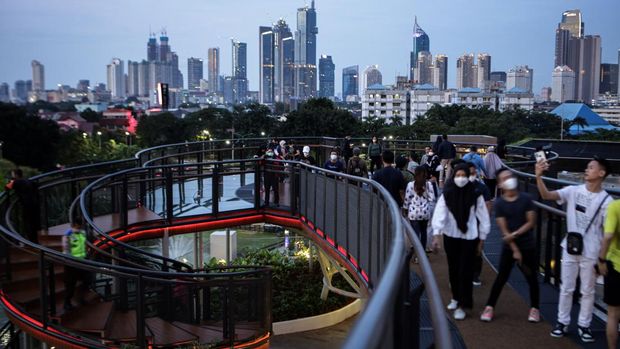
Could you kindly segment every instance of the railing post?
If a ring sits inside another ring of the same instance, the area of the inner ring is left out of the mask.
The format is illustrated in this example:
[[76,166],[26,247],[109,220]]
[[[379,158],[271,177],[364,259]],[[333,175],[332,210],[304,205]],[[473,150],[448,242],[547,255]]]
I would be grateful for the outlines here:
[[47,290],[46,269],[45,252],[42,250],[40,250],[39,257],[39,269],[40,275],[39,281],[40,291],[40,295],[41,321],[44,329],[46,329],[48,325],[48,295]]
[[554,283],[556,287],[560,286],[561,271],[562,249],[560,243],[562,239],[561,234],[561,217],[556,217],[556,219],[553,219],[555,225],[554,234],[554,242],[555,252],[554,259],[555,257],[554,270]]
[[[219,212],[219,177],[219,163],[215,163],[213,170],[212,179],[212,214],[216,216]],[[218,153],[218,157],[220,155],[219,151]]]
[[[55,298],[56,291],[55,286],[55,275],[54,266],[52,263],[48,263],[49,272],[49,293],[53,299],[54,298]],[[50,303],[50,313],[53,317],[56,313],[56,302],[54,301]]]
[[136,288],[136,327],[137,335],[136,333],[137,343],[138,347],[142,348],[146,348],[145,333],[144,294],[144,287],[142,275],[141,273],[138,273]]
[[173,177],[171,169],[167,168],[163,171],[165,171],[165,192],[166,214],[166,219],[169,225],[170,223],[171,225],[173,218]]
[[120,207],[120,211],[119,213],[120,217],[120,221],[121,227],[120,228],[126,232],[127,231],[128,221],[128,185],[127,174],[124,174],[123,177],[121,187],[121,192],[119,200]]
[[260,161],[256,161],[254,165],[254,206],[255,210],[259,210],[261,206],[261,199],[260,195],[261,185],[261,172],[262,170]]
[[292,216],[296,215],[297,211],[298,192],[297,187],[298,181],[296,178],[296,166],[294,163],[290,163],[291,172],[290,177],[290,207]]

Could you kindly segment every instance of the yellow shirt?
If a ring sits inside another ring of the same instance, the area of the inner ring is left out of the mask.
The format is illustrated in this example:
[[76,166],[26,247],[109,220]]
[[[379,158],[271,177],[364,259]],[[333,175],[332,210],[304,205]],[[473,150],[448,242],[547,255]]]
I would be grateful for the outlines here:
[[613,265],[615,270],[620,272],[620,200],[614,200],[608,207],[604,229],[605,235],[613,235],[612,239],[606,258],[611,261]]

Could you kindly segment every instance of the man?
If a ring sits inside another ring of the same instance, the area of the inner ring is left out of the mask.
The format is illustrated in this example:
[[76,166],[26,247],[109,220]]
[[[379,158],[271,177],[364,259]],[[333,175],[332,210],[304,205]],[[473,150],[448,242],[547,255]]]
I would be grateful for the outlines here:
[[[603,234],[602,227],[607,206],[613,200],[602,188],[602,183],[612,169],[607,160],[596,157],[588,163],[584,176],[585,184],[565,187],[556,191],[549,191],[542,178],[542,174],[550,167],[547,161],[541,161],[536,164],[536,182],[541,197],[546,200],[553,200],[566,205],[566,222],[567,230],[574,237],[572,245],[579,245],[575,240],[582,240],[582,253],[577,255],[578,249],[574,248],[568,249],[566,237],[561,244],[562,249],[561,282],[557,324],[550,334],[554,337],[563,337],[568,331],[568,326],[571,320],[570,314],[577,276],[581,281],[580,291],[581,295],[581,302],[578,321],[578,334],[582,341],[587,343],[595,341],[590,328],[593,310],[595,294],[595,283],[596,277],[594,268],[597,263]],[[575,235],[582,237],[577,239]]]
[[337,150],[332,150],[330,154],[330,159],[326,161],[325,165],[324,163],[324,168],[331,171],[340,172],[344,172],[345,168],[344,164],[340,161]]
[[34,243],[38,243],[38,231],[40,228],[40,212],[37,184],[23,177],[23,171],[18,168],[11,170],[12,180],[5,186],[5,190],[9,191],[10,190],[14,191],[17,196],[21,211],[22,225],[28,239]]
[[497,180],[495,174],[503,167],[503,163],[499,157],[495,152],[495,147],[491,146],[487,148],[487,153],[483,160],[486,171],[486,175],[484,181],[490,191],[492,196],[495,197],[496,195],[496,188]]
[[304,146],[302,152],[302,153],[296,160],[313,166],[316,164],[316,160],[310,154],[310,147],[308,146]]
[[528,322],[540,322],[539,303],[540,292],[537,277],[537,268],[538,262],[535,237],[533,230],[536,220],[536,212],[532,198],[527,194],[518,192],[518,180],[507,168],[498,170],[497,176],[502,193],[495,203],[495,211],[496,221],[503,235],[504,245],[501,253],[499,269],[485,308],[480,318],[482,321],[489,322],[494,318],[494,308],[501,292],[509,277],[515,263],[519,266],[529,285],[531,307],[528,316]]
[[345,163],[348,163],[349,159],[353,156],[353,151],[351,145],[351,136],[346,136],[343,142],[343,145],[342,149]]
[[394,162],[394,153],[386,149],[382,154],[383,168],[377,171],[373,174],[372,179],[376,181],[388,190],[397,203],[399,208],[403,206],[404,192],[406,187],[406,183],[402,174],[399,170],[395,169],[392,165]]
[[608,206],[604,229],[605,233],[598,259],[598,266],[600,274],[605,276],[604,291],[604,300],[607,305],[607,321],[606,332],[608,348],[613,349],[617,348],[618,334],[618,323],[620,319],[620,200],[616,200]]
[[432,150],[433,149],[429,146],[426,146],[424,152],[424,154],[421,159],[420,162],[421,165],[425,164],[428,162],[428,158],[429,154]]
[[275,154],[273,149],[267,149],[267,150],[263,158],[265,167],[264,165],[263,179],[265,195],[264,200],[264,205],[269,207],[270,203],[270,193],[272,189],[274,193],[274,203],[276,207],[279,206],[279,175],[277,172],[282,168],[277,163],[269,161],[275,159]]
[[441,170],[439,176],[440,187],[443,187],[444,182],[447,178],[451,178],[452,172],[451,162],[456,158],[456,149],[453,143],[449,141],[447,135],[443,135],[443,142],[439,145],[437,153],[441,162]]
[[485,175],[486,177],[486,171],[483,159],[482,158],[478,153],[478,150],[476,146],[471,146],[470,149],[469,153],[464,155],[463,158],[464,161],[472,163],[476,166],[476,171],[479,176]]
[[[90,282],[90,273],[89,271],[76,268],[70,266],[66,266],[64,276],[65,288],[66,288],[64,304],[64,309],[68,311],[74,309],[74,307],[71,301],[74,295],[76,285],[78,281],[82,281],[81,290],[79,296],[81,305],[85,304],[85,295],[88,290]],[[86,242],[87,240],[85,232],[81,228],[81,224],[77,221],[71,222],[71,228],[67,230],[62,239],[64,253],[78,259],[86,259]]]
[[[486,206],[490,216],[492,207],[492,197],[490,192],[484,183],[480,181],[475,164],[468,162],[470,173],[469,179],[475,186],[477,195],[482,195]],[[482,269],[483,260],[482,259],[482,251],[483,243],[481,240],[481,244],[476,252],[476,256],[474,267],[474,273],[473,286],[481,286],[481,282],[480,277]],[[452,163],[455,164],[456,160]]]
[[348,162],[347,167],[347,174],[348,174],[365,178],[368,178],[368,172],[366,162],[360,158],[361,149],[357,147],[355,147],[352,152],[353,156]]

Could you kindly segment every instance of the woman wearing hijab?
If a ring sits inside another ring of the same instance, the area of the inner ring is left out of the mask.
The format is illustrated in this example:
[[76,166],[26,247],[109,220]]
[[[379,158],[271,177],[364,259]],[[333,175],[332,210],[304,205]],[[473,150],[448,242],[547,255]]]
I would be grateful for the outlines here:
[[454,319],[463,320],[466,316],[465,309],[471,309],[473,305],[473,286],[474,262],[477,251],[481,246],[480,241],[485,240],[490,228],[489,214],[483,197],[477,193],[475,187],[469,180],[470,171],[467,164],[461,164],[455,167],[453,179],[447,182],[442,195],[438,201],[432,219],[433,235],[433,247],[436,251],[439,247],[442,234],[449,270],[449,279],[453,297],[447,308],[454,311]]

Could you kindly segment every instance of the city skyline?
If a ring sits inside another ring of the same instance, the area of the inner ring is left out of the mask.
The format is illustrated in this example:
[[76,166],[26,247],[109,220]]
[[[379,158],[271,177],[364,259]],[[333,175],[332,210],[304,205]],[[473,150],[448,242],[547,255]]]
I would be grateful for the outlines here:
[[[393,84],[396,75],[408,75],[414,15],[433,41],[432,55],[445,54],[449,57],[448,87],[456,87],[456,58],[467,52],[486,52],[493,56],[492,71],[506,71],[517,65],[528,65],[535,70],[534,92],[538,93],[542,86],[551,86],[554,56],[555,30],[563,12],[575,8],[581,8],[586,35],[599,34],[602,38],[602,63],[616,63],[620,39],[614,16],[620,9],[620,4],[613,0],[606,0],[591,4],[584,0],[555,1],[543,2],[521,0],[499,5],[490,0],[471,2],[456,1],[449,4],[429,4],[418,1],[412,3],[400,2],[397,18],[387,7],[369,3],[361,7],[349,0],[335,2],[317,1],[318,24],[321,30],[316,53],[332,55],[338,72],[350,65],[369,66],[378,63],[386,84]],[[182,9],[166,3],[154,9],[139,1],[127,5],[126,12],[111,14],[92,12],[96,5],[79,3],[72,0],[59,5],[43,3],[33,6],[33,0],[5,5],[0,26],[0,40],[14,51],[0,57],[0,81],[12,85],[14,81],[31,79],[30,61],[38,59],[45,67],[47,89],[62,84],[75,85],[79,79],[89,79],[92,85],[106,81],[106,66],[115,56],[126,62],[146,59],[144,50],[149,31],[158,32],[160,27],[166,27],[171,44],[179,56],[180,72],[187,72],[187,59],[192,56],[207,61],[207,48],[221,47],[221,72],[231,71],[230,37],[248,43],[248,78],[251,90],[258,91],[258,42],[255,31],[259,26],[274,22],[281,17],[294,27],[297,9],[311,2],[268,1],[257,4],[246,0],[233,15],[231,6],[223,1],[201,3],[189,1]],[[67,25],[59,27],[49,20],[55,16],[63,18]],[[468,40],[461,40],[455,22],[459,23],[458,28],[466,28]],[[110,30],[101,23],[118,23],[118,31]],[[336,79],[335,91],[341,91],[342,80]],[[345,12],[351,24],[343,25],[342,16]],[[371,29],[361,23],[373,20]],[[488,31],[489,25],[498,27],[495,31]],[[190,20],[201,16],[206,18],[201,21]],[[485,13],[485,21],[481,21],[480,13]],[[132,13],[145,14],[137,18]],[[499,33],[489,37],[489,32]],[[249,17],[242,13],[253,13]]]

